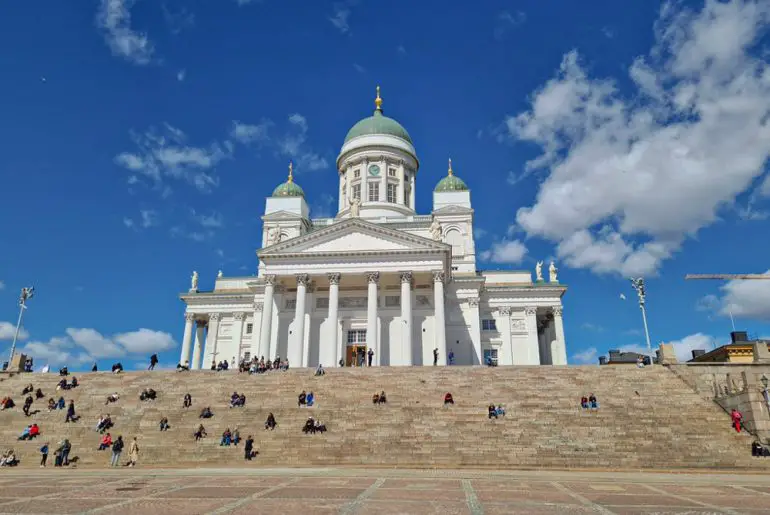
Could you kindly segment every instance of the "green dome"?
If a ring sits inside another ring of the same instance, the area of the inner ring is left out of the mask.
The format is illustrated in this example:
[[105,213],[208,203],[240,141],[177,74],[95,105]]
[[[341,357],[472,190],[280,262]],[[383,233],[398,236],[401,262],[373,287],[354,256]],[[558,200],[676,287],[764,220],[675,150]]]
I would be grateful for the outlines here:
[[412,140],[404,127],[394,119],[384,116],[379,109],[374,112],[373,116],[361,120],[354,125],[349,131],[345,139],[345,143],[354,138],[359,136],[372,135],[389,135],[397,137],[406,141],[412,144]]
[[454,175],[451,164],[451,158],[449,161],[449,166],[448,175],[439,181],[434,190],[436,192],[468,191],[469,189],[463,180]]
[[300,186],[293,181],[293,165],[290,161],[289,168],[288,180],[275,188],[272,194],[272,197],[304,197],[304,191]]
[[375,103],[376,109],[371,117],[365,118],[356,123],[349,131],[345,139],[345,143],[356,137],[368,135],[390,135],[404,140],[412,144],[412,140],[404,127],[394,119],[384,116],[382,110],[382,100],[380,97],[380,89],[378,85]]

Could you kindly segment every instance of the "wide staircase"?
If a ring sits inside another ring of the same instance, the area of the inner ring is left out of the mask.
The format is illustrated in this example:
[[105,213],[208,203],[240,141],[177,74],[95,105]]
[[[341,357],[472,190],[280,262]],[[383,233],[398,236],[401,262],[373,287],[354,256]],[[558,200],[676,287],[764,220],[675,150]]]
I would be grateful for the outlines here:
[[[115,425],[110,431],[114,439],[121,434],[127,443],[137,435],[140,449],[139,466],[198,467],[244,466],[243,447],[220,447],[220,434],[227,428],[238,428],[242,438],[253,434],[258,455],[248,466],[305,466],[559,468],[663,469],[686,468],[770,469],[770,461],[750,458],[750,436],[732,431],[729,418],[715,403],[701,398],[664,367],[519,367],[357,368],[329,369],[324,377],[314,377],[313,370],[301,369],[250,376],[231,371],[96,373],[76,374],[81,386],[65,392],[55,392],[58,374],[26,374],[0,376],[0,396],[12,395],[17,407],[0,412],[0,452],[13,447],[23,467],[37,467],[41,443],[49,441],[53,451],[60,439],[69,438],[78,467],[107,467],[111,451],[96,451],[101,437],[93,428],[100,414],[109,413]],[[65,410],[47,411],[47,399],[74,399],[79,422],[64,424]],[[22,413],[24,386],[30,382],[43,390],[46,398],[34,401],[30,418]],[[300,430],[310,415],[328,426],[325,434],[305,435]],[[17,441],[17,436],[32,422],[39,424],[43,435],[33,442]],[[314,391],[317,406],[299,409],[296,396],[301,390]],[[600,409],[590,412],[579,408],[579,397],[592,393],[598,397]],[[508,414],[499,420],[487,420],[488,403],[503,403]],[[246,407],[228,409],[231,393],[246,393]],[[159,394],[156,401],[138,401],[141,390],[152,387]],[[279,422],[276,431],[264,431],[264,421],[271,411]],[[202,421],[209,437],[195,443],[192,432]],[[387,393],[387,405],[372,405],[372,395],[383,390]],[[203,421],[197,417],[203,406],[210,406],[215,417]],[[455,406],[443,407],[444,393],[452,392]],[[165,415],[172,429],[160,433],[158,423]],[[183,394],[192,394],[193,407],[182,409]],[[106,407],[106,396],[118,392],[121,400]]]

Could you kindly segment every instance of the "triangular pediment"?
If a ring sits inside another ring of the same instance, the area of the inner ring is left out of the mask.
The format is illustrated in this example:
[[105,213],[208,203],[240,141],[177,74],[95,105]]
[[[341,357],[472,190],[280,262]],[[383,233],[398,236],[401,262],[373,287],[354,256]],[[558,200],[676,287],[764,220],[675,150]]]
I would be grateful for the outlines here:
[[300,215],[283,210],[281,210],[262,216],[262,220],[294,220],[303,219]]
[[473,209],[462,206],[452,205],[448,205],[433,211],[433,215],[445,215],[462,214],[466,214],[473,213]]
[[355,218],[341,221],[332,225],[269,247],[259,253],[260,258],[265,258],[301,254],[306,255],[325,254],[368,253],[395,253],[421,251],[450,251],[451,247],[446,244]]

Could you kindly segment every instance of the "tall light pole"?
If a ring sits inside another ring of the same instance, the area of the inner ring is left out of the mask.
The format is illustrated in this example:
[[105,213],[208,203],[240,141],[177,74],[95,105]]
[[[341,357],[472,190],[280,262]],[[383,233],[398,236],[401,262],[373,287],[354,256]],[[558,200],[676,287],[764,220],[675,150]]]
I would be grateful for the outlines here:
[[8,364],[10,368],[15,353],[15,349],[21,327],[24,311],[27,309],[26,302],[34,296],[34,287],[26,287],[22,288],[19,300],[20,311],[10,352]]
[[645,333],[648,350],[650,357],[650,364],[652,365],[654,361],[652,352],[651,343],[648,327],[646,313],[646,292],[644,280],[643,278],[633,278],[630,279],[632,286],[637,293],[639,302],[639,306],[642,314]]

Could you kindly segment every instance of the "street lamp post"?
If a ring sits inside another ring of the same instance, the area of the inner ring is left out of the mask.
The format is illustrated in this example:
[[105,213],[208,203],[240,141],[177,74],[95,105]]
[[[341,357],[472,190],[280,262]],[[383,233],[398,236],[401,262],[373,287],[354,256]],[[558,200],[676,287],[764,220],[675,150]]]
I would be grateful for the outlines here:
[[650,357],[650,365],[652,365],[654,361],[652,352],[651,343],[648,327],[646,313],[646,292],[645,283],[643,278],[632,278],[631,281],[632,286],[637,293],[639,302],[639,306],[642,314],[643,322],[648,350]]
[[34,287],[26,287],[21,290],[19,301],[20,310],[10,352],[8,366],[10,367],[15,353],[15,349],[21,327],[24,311],[27,309],[26,302],[34,296]]

